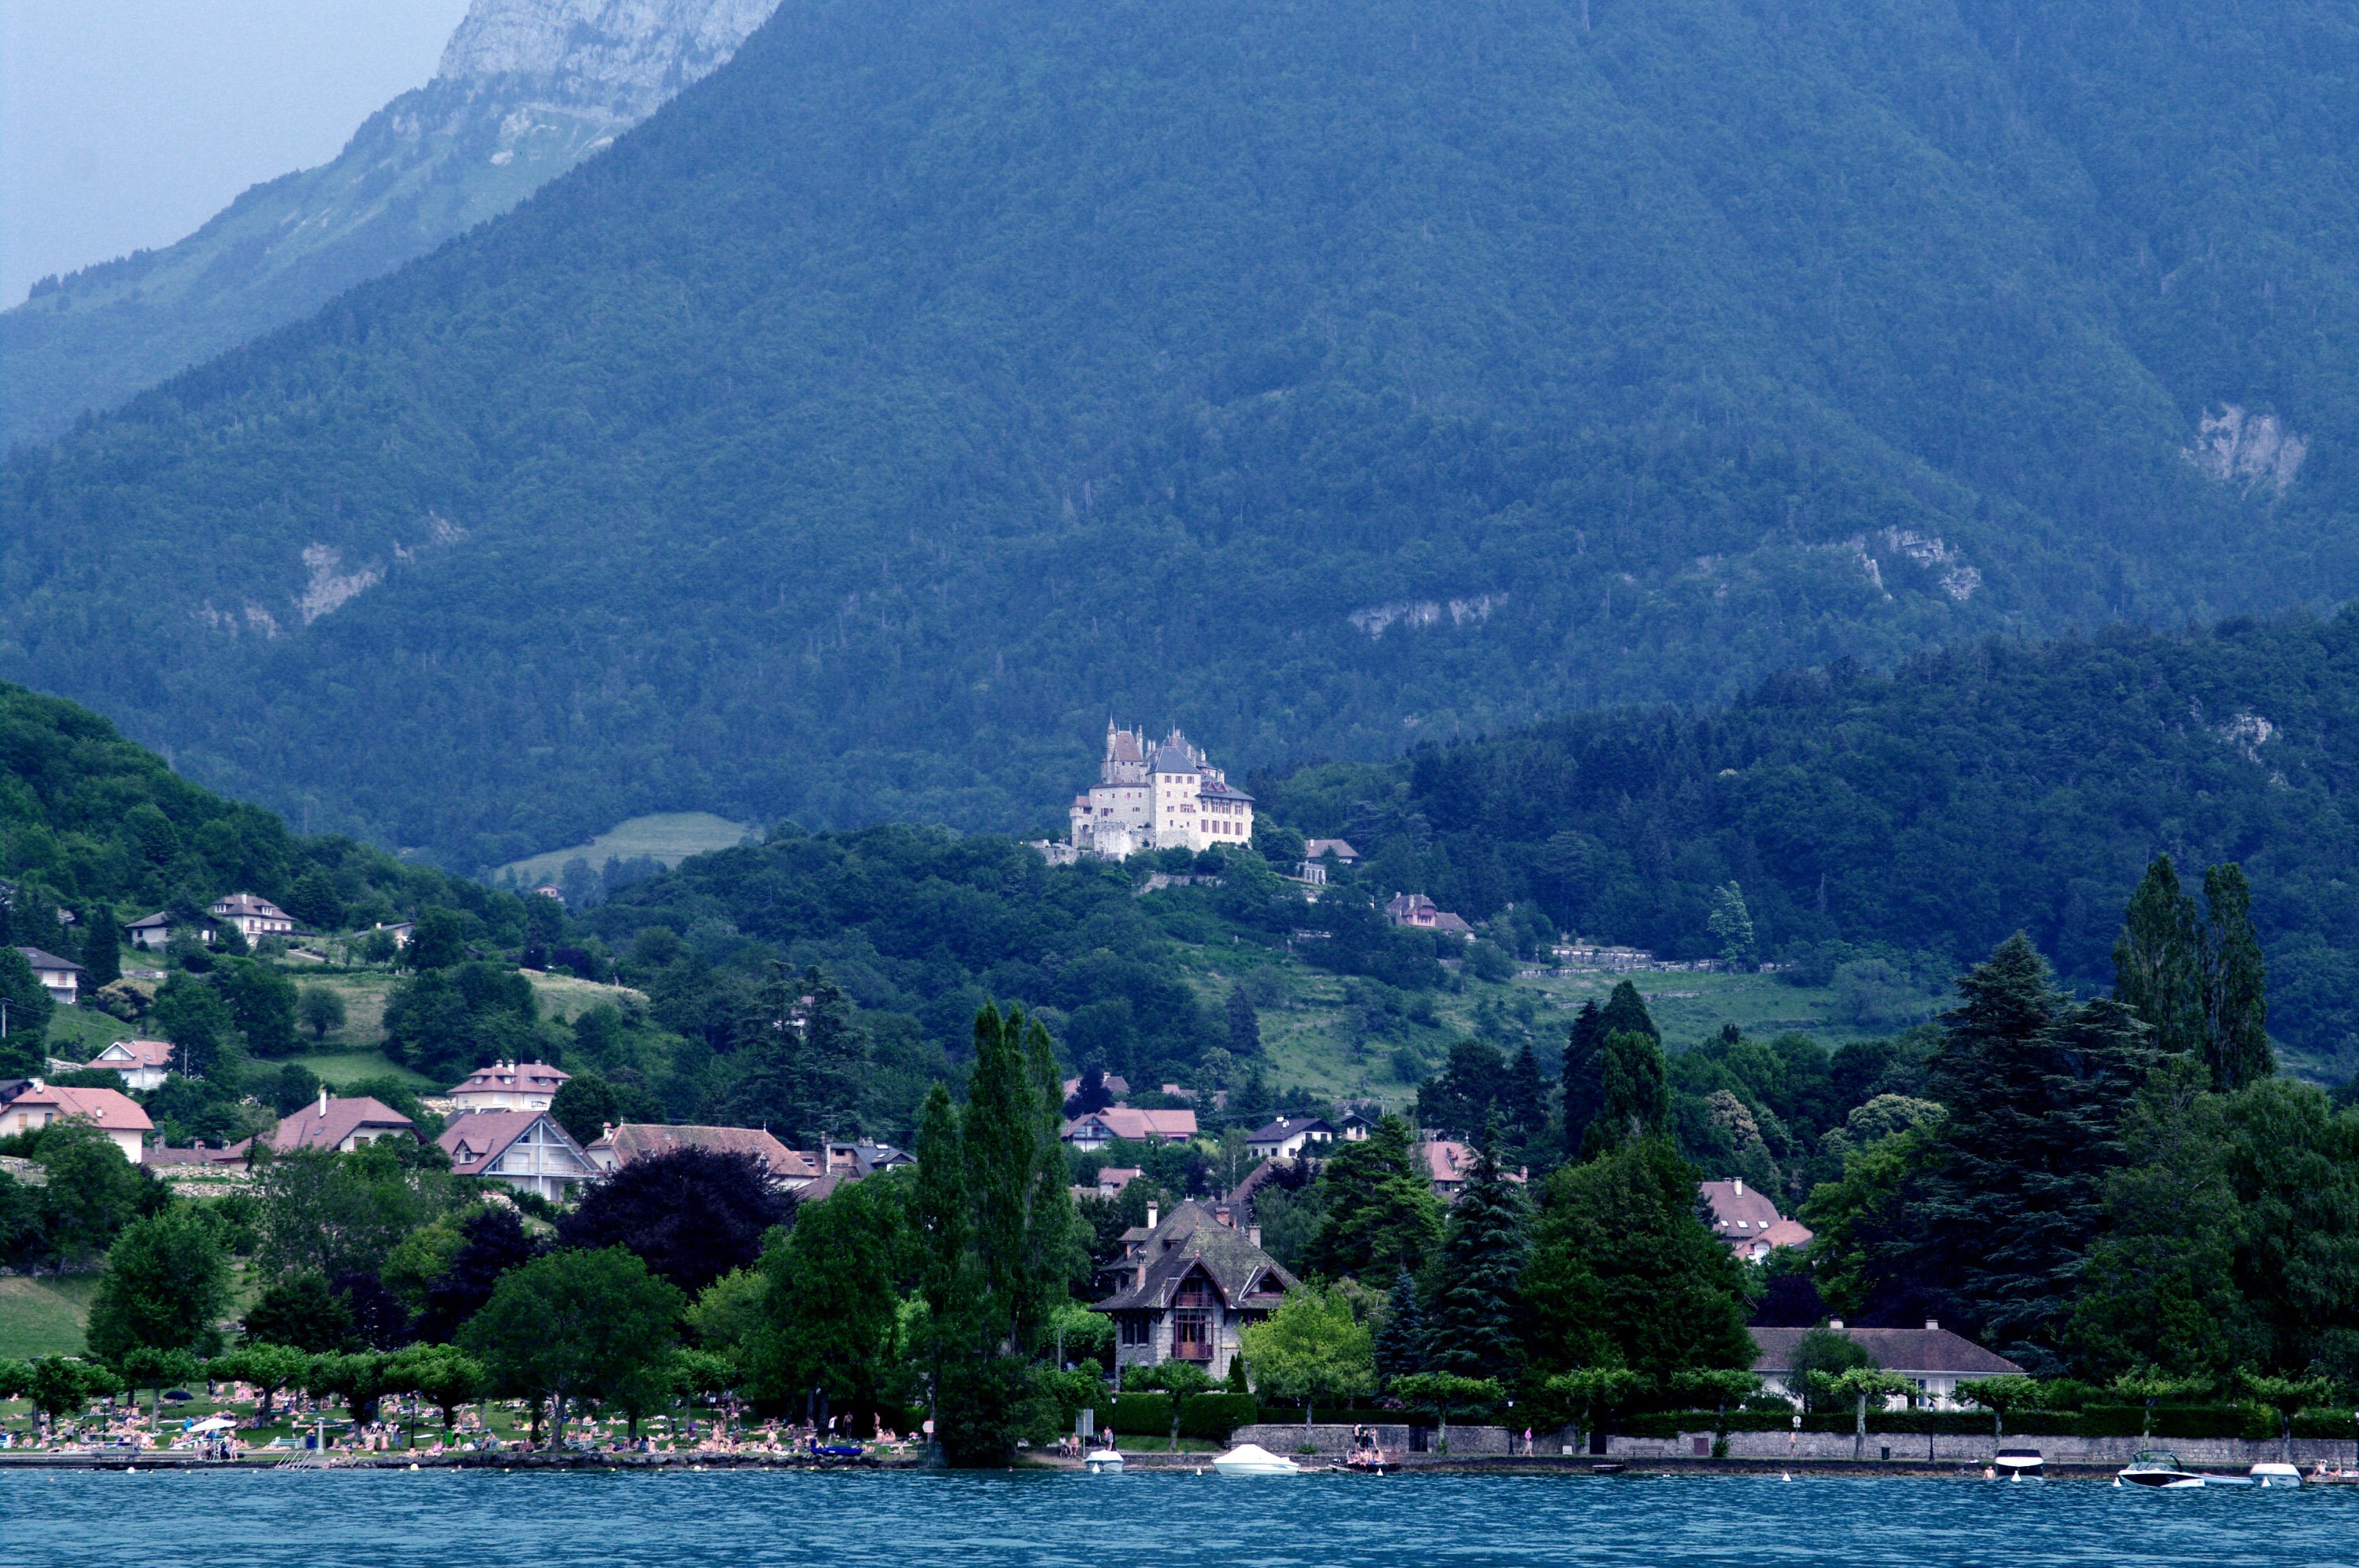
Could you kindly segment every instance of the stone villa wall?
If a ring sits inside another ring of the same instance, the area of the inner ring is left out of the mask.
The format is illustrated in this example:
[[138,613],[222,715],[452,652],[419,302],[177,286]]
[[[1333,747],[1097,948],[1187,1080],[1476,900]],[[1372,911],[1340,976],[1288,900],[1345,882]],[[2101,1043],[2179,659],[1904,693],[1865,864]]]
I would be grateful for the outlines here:
[[[1730,1433],[1727,1457],[1743,1460],[1889,1460],[1896,1463],[1986,1464],[1998,1447],[2035,1448],[2052,1464],[2113,1466],[2126,1465],[2143,1446],[2166,1449],[2191,1466],[2244,1469],[2256,1463],[2281,1461],[2286,1454],[2280,1440],[2057,1436],[2038,1433],[2011,1433],[2005,1437],[1869,1433],[1855,1452],[1854,1436],[1845,1433]],[[1709,1455],[1713,1434],[1706,1429],[1669,1438],[1610,1437],[1606,1448],[1611,1457],[1636,1460],[1691,1459]],[[2318,1463],[2352,1464],[2359,1455],[2353,1440],[2296,1439],[2290,1444],[2293,1462],[2306,1467]],[[1556,1452],[1543,1442],[1541,1453]]]

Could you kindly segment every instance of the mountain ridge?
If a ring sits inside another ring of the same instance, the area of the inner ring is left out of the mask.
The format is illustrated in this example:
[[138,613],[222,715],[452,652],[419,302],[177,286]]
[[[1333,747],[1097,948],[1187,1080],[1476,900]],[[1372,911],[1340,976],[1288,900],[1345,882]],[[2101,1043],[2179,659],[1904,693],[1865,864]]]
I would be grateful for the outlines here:
[[[2359,319],[2359,281],[2326,237],[2353,182],[2323,158],[2332,73],[2359,55],[2348,30],[2286,28],[2287,0],[2171,52],[2093,23],[2102,6],[1760,7],[1727,0],[1572,12],[1418,1],[1152,9],[921,0],[882,13],[824,2],[780,12],[723,68],[509,215],[280,335],[196,370],[49,454],[11,463],[0,500],[0,668],[103,703],[205,779],[274,801],[333,797],[354,827],[472,868],[650,811],[690,807],[823,826],[906,816],[1006,827],[1053,822],[1109,709],[1168,713],[1234,765],[1388,751],[1603,702],[1728,697],[1767,670],[2127,618],[2166,622],[2349,594],[2359,565],[2344,516],[2358,406],[2327,349]],[[2222,96],[2274,111],[2286,168],[2231,191],[2268,222],[2205,240],[2221,191],[2120,159],[2132,124],[2162,170],[2247,121],[2207,119]],[[2288,487],[2213,480],[2188,458],[2206,416],[2232,404],[2305,443]],[[318,550],[371,586],[297,625]],[[139,627],[140,657],[84,630],[101,611]],[[2240,246],[2276,257],[2266,299]],[[2051,81],[2044,50],[2085,68]]]

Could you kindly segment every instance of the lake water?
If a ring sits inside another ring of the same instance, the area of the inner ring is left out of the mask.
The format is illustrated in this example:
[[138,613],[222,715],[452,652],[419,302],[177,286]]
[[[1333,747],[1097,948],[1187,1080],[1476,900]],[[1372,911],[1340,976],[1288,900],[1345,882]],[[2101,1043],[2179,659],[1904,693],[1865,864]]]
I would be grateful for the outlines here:
[[1090,1568],[1424,1568],[1459,1564],[1843,1564],[2042,1565],[2258,1564],[2287,1568],[2359,1563],[2359,1487],[2165,1493],[2092,1482],[1747,1476],[1321,1476],[1251,1480],[1187,1475],[690,1474],[505,1475],[497,1472],[92,1473],[0,1471],[0,1563],[10,1568],[139,1568],[213,1563],[243,1568],[467,1568],[802,1564],[835,1568],[1042,1564]]

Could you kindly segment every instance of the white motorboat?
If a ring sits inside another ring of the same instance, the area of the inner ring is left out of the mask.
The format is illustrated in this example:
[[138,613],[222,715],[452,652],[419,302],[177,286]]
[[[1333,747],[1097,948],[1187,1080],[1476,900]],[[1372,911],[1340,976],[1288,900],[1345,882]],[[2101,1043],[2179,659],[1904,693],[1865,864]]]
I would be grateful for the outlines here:
[[1113,1446],[1085,1454],[1083,1460],[1086,1470],[1091,1474],[1121,1474],[1125,1470],[1123,1456]]
[[2167,1450],[2142,1449],[2119,1474],[2119,1479],[2136,1485],[2164,1489],[2200,1488],[2206,1484],[2206,1477],[2183,1466],[2175,1454]]
[[2299,1487],[2302,1483],[2299,1469],[2293,1465],[2278,1462],[2264,1462],[2253,1465],[2249,1473],[2254,1484],[2266,1487]]
[[2044,1455],[2036,1448],[2004,1448],[1996,1451],[1992,1463],[1996,1471],[2017,1476],[2027,1475],[2037,1476],[2044,1475]]
[[1215,1471],[1223,1476],[1287,1476],[1299,1474],[1301,1467],[1292,1460],[1274,1454],[1258,1445],[1249,1442],[1217,1456],[1212,1462]]

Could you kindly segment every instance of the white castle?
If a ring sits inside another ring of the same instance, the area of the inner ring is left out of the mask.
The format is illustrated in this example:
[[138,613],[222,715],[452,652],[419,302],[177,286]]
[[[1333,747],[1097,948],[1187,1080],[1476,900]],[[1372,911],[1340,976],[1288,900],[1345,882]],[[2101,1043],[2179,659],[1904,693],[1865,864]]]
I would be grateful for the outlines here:
[[1223,772],[1210,765],[1200,749],[1190,743],[1177,728],[1149,752],[1142,732],[1116,729],[1110,719],[1100,783],[1074,799],[1071,810],[1070,853],[1121,860],[1140,849],[1179,847],[1200,851],[1215,844],[1249,844],[1253,831],[1253,798],[1227,784]]

